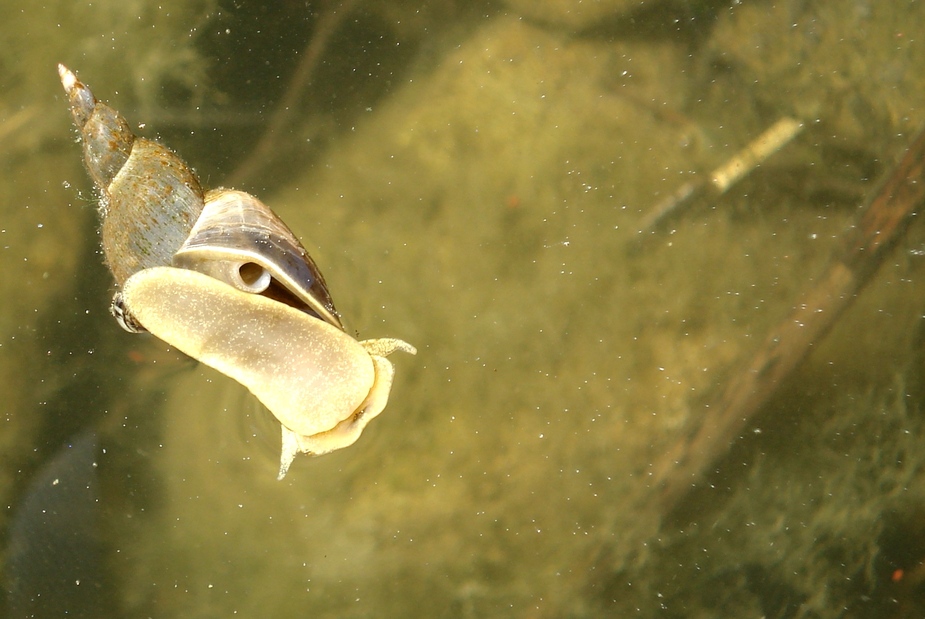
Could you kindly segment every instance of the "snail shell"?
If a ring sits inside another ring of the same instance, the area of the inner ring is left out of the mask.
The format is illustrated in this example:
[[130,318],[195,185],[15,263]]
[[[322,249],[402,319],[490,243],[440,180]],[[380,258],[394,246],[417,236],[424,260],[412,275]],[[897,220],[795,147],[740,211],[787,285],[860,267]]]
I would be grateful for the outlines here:
[[394,368],[385,357],[398,349],[415,355],[414,347],[398,339],[356,340],[345,333],[321,272],[291,230],[261,201],[245,192],[223,189],[204,192],[194,173],[178,156],[158,143],[134,136],[125,120],[117,111],[102,103],[68,70],[59,64],[59,74],[82,139],[85,164],[101,196],[102,242],[106,261],[120,289],[113,298],[112,311],[120,325],[130,332],[150,331],[153,335],[247,387],[282,423],[282,447],[279,478],[284,477],[296,453],[323,454],[355,443],[369,420],[378,415],[388,402]]
[[[57,66],[83,146],[85,164],[100,194],[101,240],[106,262],[119,287],[133,274],[152,267],[174,265],[203,272],[240,289],[270,296],[344,329],[320,271],[290,229],[264,203],[244,192],[221,189],[205,193],[193,171],[172,151],[158,143],[134,136],[122,114],[93,97],[92,92],[63,65]],[[129,329],[131,325],[120,318],[120,324]]]

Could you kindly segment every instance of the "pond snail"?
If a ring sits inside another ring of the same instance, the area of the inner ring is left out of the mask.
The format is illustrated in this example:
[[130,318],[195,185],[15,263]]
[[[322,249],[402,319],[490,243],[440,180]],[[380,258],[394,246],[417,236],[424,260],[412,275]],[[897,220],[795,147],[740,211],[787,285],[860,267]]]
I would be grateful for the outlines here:
[[386,357],[397,350],[416,355],[416,348],[401,340],[391,338],[357,341],[346,333],[318,267],[289,228],[261,201],[245,192],[223,189],[204,191],[194,173],[176,154],[160,144],[134,135],[123,116],[97,99],[65,66],[57,66],[83,146],[85,164],[100,195],[101,237],[105,260],[117,284],[111,311],[121,326],[131,332],[145,331],[246,386],[282,424],[282,451],[278,478],[282,480],[297,453],[323,454],[354,444],[368,422],[386,407],[395,369]]

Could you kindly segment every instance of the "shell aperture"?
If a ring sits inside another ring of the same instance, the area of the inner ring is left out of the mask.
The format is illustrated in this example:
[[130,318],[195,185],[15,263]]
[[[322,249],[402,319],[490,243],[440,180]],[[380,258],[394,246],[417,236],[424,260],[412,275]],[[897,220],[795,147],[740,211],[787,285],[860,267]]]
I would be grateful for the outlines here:
[[[205,207],[186,240],[172,259],[175,266],[199,271],[217,278],[243,291],[260,294],[266,291],[273,279],[293,295],[287,301],[292,306],[311,313],[339,328],[343,327],[319,269],[291,231],[272,211],[256,198],[243,192],[220,189],[207,192]],[[252,269],[249,274],[241,273],[241,268],[254,264],[260,269]]]

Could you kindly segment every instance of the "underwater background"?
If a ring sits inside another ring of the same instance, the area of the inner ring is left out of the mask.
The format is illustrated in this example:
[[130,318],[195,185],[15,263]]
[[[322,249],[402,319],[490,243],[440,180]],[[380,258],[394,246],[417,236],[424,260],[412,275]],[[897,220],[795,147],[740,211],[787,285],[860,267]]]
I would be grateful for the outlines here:
[[[225,0],[58,2],[10,2],[0,52],[0,263],[0,481],[4,609],[10,617],[362,617],[913,617],[925,614],[925,364],[923,330],[925,230],[915,220],[864,290],[757,413],[670,508],[657,498],[659,463],[710,417],[710,404],[821,278],[862,207],[925,123],[925,9],[920,2],[589,0],[241,2]],[[396,377],[388,406],[351,448],[316,458],[301,456],[278,482],[279,425],[242,386],[145,335],[125,334],[108,313],[113,286],[99,250],[97,203],[55,67],[59,61],[126,117],[136,133],[164,142],[195,168],[205,187],[231,186],[256,194],[286,221],[318,263],[351,335],[402,338],[418,347],[417,357],[395,355]],[[781,118],[798,119],[802,131],[722,195],[710,196],[640,241],[640,228],[654,205],[723,164]]]

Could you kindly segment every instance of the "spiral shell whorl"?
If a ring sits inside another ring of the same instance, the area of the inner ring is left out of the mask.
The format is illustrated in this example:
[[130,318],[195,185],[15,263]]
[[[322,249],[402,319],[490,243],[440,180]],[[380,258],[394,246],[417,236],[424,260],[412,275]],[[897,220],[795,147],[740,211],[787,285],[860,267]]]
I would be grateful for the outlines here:
[[124,118],[115,110],[97,100],[89,89],[66,68],[59,64],[59,74],[69,101],[73,118],[82,138],[85,164],[101,196],[102,240],[106,261],[120,287],[129,276],[142,269],[170,265],[172,256],[182,245],[203,208],[203,192],[195,175],[177,155],[158,143],[135,136]]
[[140,138],[135,140],[129,157],[109,184],[101,188],[106,202],[102,226],[102,244],[107,262],[119,286],[130,276],[141,269],[171,265],[173,256],[183,244],[203,209],[203,192],[197,179],[183,161],[170,150],[155,142]]
[[130,129],[127,122],[118,112],[98,102],[86,124],[80,128],[83,144],[85,164],[96,186],[102,188],[107,186],[123,166],[130,156],[135,138]]
[[99,189],[106,187],[128,158],[135,138],[126,120],[115,110],[97,100],[89,89],[68,70],[60,64],[58,70],[68,98],[74,122],[80,132],[83,143],[85,162],[92,179]]

